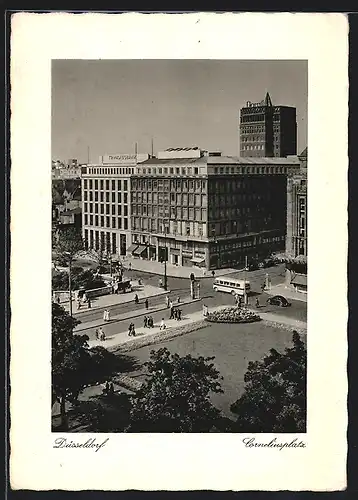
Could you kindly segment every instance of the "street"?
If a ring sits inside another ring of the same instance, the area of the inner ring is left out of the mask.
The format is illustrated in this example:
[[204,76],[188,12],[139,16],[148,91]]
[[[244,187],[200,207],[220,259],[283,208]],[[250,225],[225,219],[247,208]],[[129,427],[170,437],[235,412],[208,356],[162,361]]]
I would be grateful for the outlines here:
[[[119,304],[108,307],[111,315],[111,321],[105,324],[103,328],[107,337],[126,330],[132,321],[137,328],[143,325],[144,314],[152,315],[155,323],[159,323],[163,317],[167,319],[170,312],[166,309],[156,312],[152,311],[161,306],[165,307],[165,295],[149,298],[149,310],[145,311],[143,299],[138,305],[133,302]],[[270,268],[247,272],[246,277],[250,282],[253,295],[249,299],[251,306],[255,306],[256,297],[259,298],[260,306],[258,311],[269,312],[306,321],[307,303],[293,300],[290,308],[267,305],[268,294],[261,292],[261,286],[268,272],[273,285],[282,282],[284,277],[284,265]],[[204,300],[187,304],[180,304],[184,315],[200,311],[204,302],[209,308],[223,305],[234,305],[234,300],[231,294],[213,291],[213,278],[202,278],[200,282],[200,296]],[[86,327],[86,323],[93,322],[103,323],[103,310],[88,310],[77,317],[82,321],[77,331],[88,335],[90,339],[94,339],[97,326]],[[171,291],[170,296],[175,304],[178,295],[182,300],[190,296],[190,279],[168,277],[168,287]],[[144,284],[157,285],[160,277],[156,275],[132,270],[128,273],[132,279],[142,278]],[[233,276],[244,279],[244,272],[239,272]],[[128,318],[129,312],[133,312],[132,318]],[[128,315],[125,319],[120,317],[124,314]]]

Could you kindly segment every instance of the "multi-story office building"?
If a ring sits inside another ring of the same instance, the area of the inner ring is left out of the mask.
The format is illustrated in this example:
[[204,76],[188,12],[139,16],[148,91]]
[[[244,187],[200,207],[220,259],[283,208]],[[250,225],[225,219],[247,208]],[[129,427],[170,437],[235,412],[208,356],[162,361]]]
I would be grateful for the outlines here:
[[290,257],[294,258],[300,256],[307,257],[307,147],[298,157],[301,163],[300,171],[295,175],[288,179],[287,200],[287,224],[286,247],[286,254]]
[[131,178],[131,216],[132,240],[131,253],[141,258],[161,261],[166,258],[169,262],[182,266],[201,265],[208,269],[232,266],[245,262],[245,257],[256,258],[285,249],[286,223],[287,179],[301,168],[297,157],[285,158],[240,158],[224,157],[217,153],[204,152],[196,148],[176,148],[159,153],[157,158],[151,158],[137,166]]
[[297,135],[296,108],[287,106],[274,106],[268,93],[267,92],[265,99],[258,103],[247,102],[247,105],[240,110],[240,156],[245,157],[286,157],[290,155],[296,155],[297,151]]
[[131,239],[131,230],[130,219],[131,215],[130,194],[131,185],[130,179],[138,162],[148,159],[149,155],[121,154],[101,156],[98,164],[91,164],[82,167],[82,217],[83,237],[87,248],[106,251],[112,254],[126,255],[127,249],[130,245]]

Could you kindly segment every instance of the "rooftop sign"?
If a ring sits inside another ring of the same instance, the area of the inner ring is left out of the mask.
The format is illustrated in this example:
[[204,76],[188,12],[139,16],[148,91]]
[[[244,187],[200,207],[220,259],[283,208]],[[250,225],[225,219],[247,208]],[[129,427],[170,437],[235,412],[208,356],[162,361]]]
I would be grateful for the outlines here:
[[105,164],[122,164],[129,165],[129,164],[133,165],[137,163],[137,155],[135,154],[115,154],[111,155],[105,155],[100,157],[100,163]]

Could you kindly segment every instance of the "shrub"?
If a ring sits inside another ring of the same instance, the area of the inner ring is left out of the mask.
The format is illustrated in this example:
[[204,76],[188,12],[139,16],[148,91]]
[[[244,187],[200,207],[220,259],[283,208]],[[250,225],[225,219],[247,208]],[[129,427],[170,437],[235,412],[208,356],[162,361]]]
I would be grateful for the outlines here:
[[246,308],[229,307],[224,309],[223,309],[209,313],[206,317],[206,320],[210,322],[223,323],[247,323],[259,321],[261,320],[260,316],[251,311]]

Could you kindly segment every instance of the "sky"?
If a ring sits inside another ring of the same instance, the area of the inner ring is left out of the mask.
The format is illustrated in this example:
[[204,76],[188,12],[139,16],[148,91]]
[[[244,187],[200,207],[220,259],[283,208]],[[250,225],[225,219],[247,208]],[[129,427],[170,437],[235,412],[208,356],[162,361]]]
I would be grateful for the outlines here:
[[238,156],[239,141],[238,137],[239,111],[249,101],[259,103],[269,91],[273,104],[297,107],[298,141],[298,154],[307,146],[307,61],[167,60],[54,60],[52,64],[52,159],[66,161],[71,158],[76,158],[82,163],[87,162],[89,149],[89,160],[93,163],[98,162],[100,155],[126,153],[134,153],[136,141],[139,153],[150,153],[152,137],[155,153],[170,147],[183,147],[196,146],[208,150],[220,150],[225,155]]

